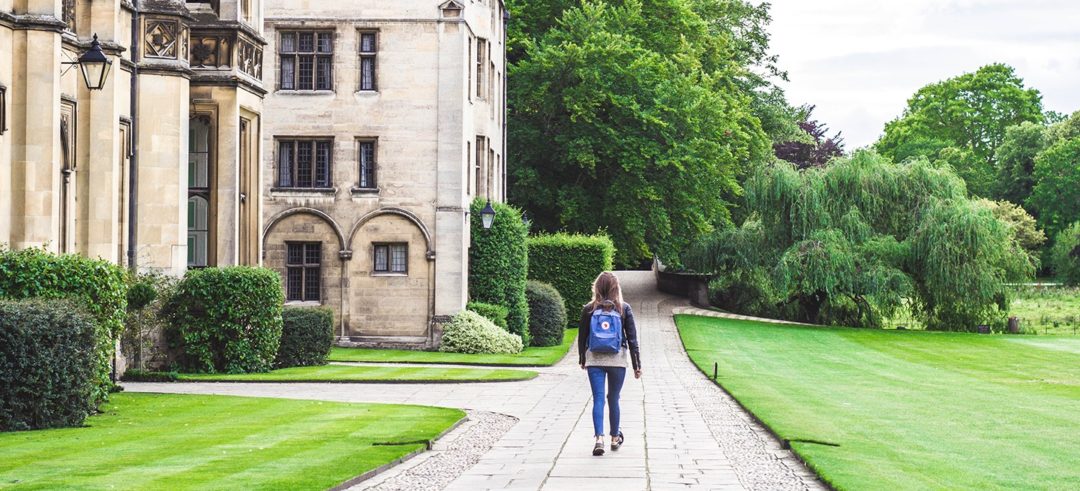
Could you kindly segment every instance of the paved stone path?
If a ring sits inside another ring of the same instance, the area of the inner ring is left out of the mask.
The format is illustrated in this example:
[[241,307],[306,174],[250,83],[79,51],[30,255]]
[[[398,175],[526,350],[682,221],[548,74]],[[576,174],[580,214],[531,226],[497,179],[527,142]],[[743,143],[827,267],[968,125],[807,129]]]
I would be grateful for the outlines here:
[[[489,489],[599,491],[603,490],[730,489],[824,489],[813,475],[723,392],[693,366],[683,350],[672,317],[673,309],[687,306],[685,301],[656,292],[652,272],[621,272],[625,298],[633,305],[641,338],[644,375],[639,381],[628,375],[622,394],[622,426],[628,442],[622,449],[599,458],[592,457],[591,399],[587,379],[578,365],[575,352],[531,381],[492,384],[382,385],[360,384],[246,384],[236,383],[190,384],[125,384],[126,390],[137,391],[257,396],[338,401],[400,403],[456,407],[507,415],[519,420],[484,452],[469,469],[448,468],[443,472],[459,474],[444,489],[470,491]],[[362,488],[395,489],[394,482],[409,482],[409,469],[420,466],[406,464],[357,487]],[[467,428],[449,434],[442,452],[451,452],[458,438],[463,438]],[[424,467],[429,473],[436,463]]]

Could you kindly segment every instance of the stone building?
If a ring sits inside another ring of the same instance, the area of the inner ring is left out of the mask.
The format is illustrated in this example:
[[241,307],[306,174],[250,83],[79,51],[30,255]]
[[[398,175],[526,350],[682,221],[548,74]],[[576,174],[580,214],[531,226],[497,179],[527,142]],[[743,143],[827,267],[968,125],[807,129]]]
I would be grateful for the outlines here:
[[264,263],[283,275],[288,305],[325,305],[335,309],[339,341],[430,346],[437,343],[436,322],[463,309],[467,299],[469,228],[468,205],[476,196],[498,202],[505,198],[505,9],[501,0],[341,0],[330,2],[267,0],[265,7],[267,114],[263,135]]
[[[0,243],[14,248],[35,247],[102,258],[131,267],[180,274],[189,267],[259,263],[261,246],[260,151],[263,106],[261,0],[0,0]],[[95,36],[111,65],[102,87],[93,89],[81,72],[86,65],[72,64],[91,48]]]

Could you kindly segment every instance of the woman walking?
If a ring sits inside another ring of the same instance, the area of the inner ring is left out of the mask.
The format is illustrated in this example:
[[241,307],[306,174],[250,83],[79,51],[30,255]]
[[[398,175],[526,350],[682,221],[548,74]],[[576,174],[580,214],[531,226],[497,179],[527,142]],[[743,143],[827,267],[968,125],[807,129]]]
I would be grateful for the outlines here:
[[593,282],[593,300],[583,307],[579,327],[578,350],[580,367],[587,370],[593,396],[593,420],[595,441],[593,456],[604,455],[604,427],[603,423],[605,399],[609,410],[610,446],[612,451],[619,450],[625,439],[620,429],[620,414],[619,399],[626,373],[628,356],[637,379],[642,375],[636,326],[631,306],[623,301],[619,280],[612,272],[603,272]]

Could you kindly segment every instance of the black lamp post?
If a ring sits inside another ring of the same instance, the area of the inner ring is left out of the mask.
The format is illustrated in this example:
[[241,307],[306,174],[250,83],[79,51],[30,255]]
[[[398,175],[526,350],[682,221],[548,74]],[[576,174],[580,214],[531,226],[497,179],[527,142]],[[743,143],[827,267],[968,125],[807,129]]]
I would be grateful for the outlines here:
[[490,229],[492,227],[496,214],[494,209],[491,204],[490,200],[488,200],[487,204],[481,212],[481,216],[483,228],[486,230]]
[[104,86],[111,69],[112,62],[109,59],[103,52],[97,34],[94,34],[90,48],[80,56],[78,60],[73,62],[64,62],[65,65],[78,65],[84,81],[89,90],[101,90]]

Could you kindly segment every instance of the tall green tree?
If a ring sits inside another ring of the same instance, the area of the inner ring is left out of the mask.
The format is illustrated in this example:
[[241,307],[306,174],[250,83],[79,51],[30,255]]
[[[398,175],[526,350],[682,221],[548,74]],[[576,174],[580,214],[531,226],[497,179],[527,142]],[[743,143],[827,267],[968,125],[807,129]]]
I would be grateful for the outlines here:
[[1036,156],[1047,147],[1047,126],[1028,121],[1008,128],[1001,143],[995,151],[996,171],[997,175],[995,197],[1019,204],[1023,204],[1031,194],[1034,184],[1034,167]]
[[1034,167],[1034,178],[1036,183],[1026,204],[1037,212],[1039,221],[1049,236],[1054,237],[1071,224],[1080,220],[1080,136],[1058,141],[1037,156]]
[[724,44],[712,39],[706,23],[682,0],[626,0],[620,7],[591,2],[564,12],[558,26],[546,32],[511,69],[512,122],[509,130],[515,164],[510,200],[528,209],[540,229],[585,232],[606,230],[617,246],[617,265],[633,265],[656,254],[677,264],[679,252],[694,238],[730,222],[728,204],[742,192],[738,181],[748,163],[764,161],[769,152],[769,140],[750,108],[750,98],[732,83],[734,67],[723,61]]
[[992,64],[980,68],[976,71],[923,87],[910,99],[904,113],[898,118],[886,124],[884,136],[876,143],[876,149],[883,155],[897,162],[919,156],[946,162],[954,167],[959,175],[965,180],[971,193],[984,197],[992,197],[995,177],[994,154],[1005,138],[1007,128],[1025,122],[1043,123],[1044,119],[1040,92],[1026,86],[1010,65]]

